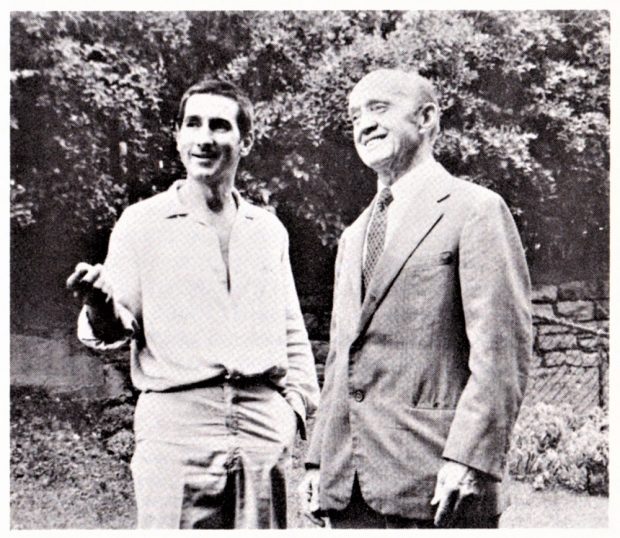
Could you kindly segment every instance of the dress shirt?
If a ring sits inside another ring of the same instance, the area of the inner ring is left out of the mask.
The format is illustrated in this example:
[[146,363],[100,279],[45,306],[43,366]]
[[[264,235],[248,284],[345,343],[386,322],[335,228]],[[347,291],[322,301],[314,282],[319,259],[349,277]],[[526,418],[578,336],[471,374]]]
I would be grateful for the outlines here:
[[173,183],[169,190],[127,208],[113,230],[103,270],[112,290],[112,296],[117,316],[131,333],[125,340],[107,343],[96,337],[84,308],[78,322],[78,336],[83,343],[97,349],[114,349],[131,340],[131,374],[134,385],[140,390],[160,391],[224,376],[265,378],[281,389],[302,420],[317,407],[318,387],[314,362],[295,287],[288,255],[288,234],[278,219],[267,211],[245,202],[237,191],[232,191],[238,206],[229,241],[229,264],[230,288],[216,230],[197,210],[178,195],[184,180]]
[[[388,246],[394,232],[405,218],[415,218],[415,215],[406,215],[407,208],[411,199],[419,195],[420,190],[424,188],[424,178],[438,165],[433,157],[429,156],[416,166],[401,177],[389,187],[392,193],[393,199],[387,209],[387,224],[384,244],[384,248]],[[373,208],[369,223],[372,222],[377,207],[376,202],[378,198],[378,194],[387,186],[381,180],[377,180],[377,194],[373,200]],[[367,229],[364,241],[363,254],[365,262],[367,250],[368,230]]]

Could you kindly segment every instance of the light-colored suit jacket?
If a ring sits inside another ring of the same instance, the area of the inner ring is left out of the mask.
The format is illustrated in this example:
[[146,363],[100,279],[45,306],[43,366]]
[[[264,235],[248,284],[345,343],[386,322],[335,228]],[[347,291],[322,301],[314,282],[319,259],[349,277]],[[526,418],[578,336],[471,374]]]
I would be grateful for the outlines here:
[[435,510],[430,504],[439,468],[448,459],[465,464],[487,474],[482,501],[475,508],[488,515],[500,513],[505,505],[501,490],[511,432],[523,396],[532,344],[529,276],[521,242],[511,214],[500,196],[484,188],[452,176],[436,162],[427,176],[421,194],[409,202],[408,217],[395,232],[379,260],[365,297],[362,301],[361,276],[363,244],[372,205],[342,234],[338,250],[330,343],[323,393],[306,461],[321,469],[320,505],[324,509],[344,509],[349,502],[353,480],[357,473],[364,499],[377,512],[413,518],[432,518]]

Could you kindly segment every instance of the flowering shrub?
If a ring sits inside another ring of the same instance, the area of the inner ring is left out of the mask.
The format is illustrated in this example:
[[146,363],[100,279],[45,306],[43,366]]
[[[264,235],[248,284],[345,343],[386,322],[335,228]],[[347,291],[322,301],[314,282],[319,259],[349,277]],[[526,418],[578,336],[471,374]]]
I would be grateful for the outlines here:
[[554,486],[562,486],[576,491],[607,495],[609,486],[608,463],[609,459],[608,422],[607,412],[600,408],[593,408],[588,414],[577,414],[567,405],[557,406],[545,404],[539,404],[533,407],[527,407],[523,409],[515,427],[509,459],[510,472],[516,479],[531,480],[537,489],[543,489]]

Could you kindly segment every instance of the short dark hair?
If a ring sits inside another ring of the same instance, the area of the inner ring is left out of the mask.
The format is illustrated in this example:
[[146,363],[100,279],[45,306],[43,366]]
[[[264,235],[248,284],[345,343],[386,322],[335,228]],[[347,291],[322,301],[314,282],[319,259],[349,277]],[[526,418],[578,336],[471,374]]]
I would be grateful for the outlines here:
[[181,126],[185,112],[186,103],[190,96],[197,94],[210,94],[224,96],[232,99],[238,104],[239,110],[236,118],[239,130],[242,138],[253,132],[253,107],[248,95],[232,82],[210,78],[206,78],[192,85],[186,90],[181,99],[176,120],[177,129]]

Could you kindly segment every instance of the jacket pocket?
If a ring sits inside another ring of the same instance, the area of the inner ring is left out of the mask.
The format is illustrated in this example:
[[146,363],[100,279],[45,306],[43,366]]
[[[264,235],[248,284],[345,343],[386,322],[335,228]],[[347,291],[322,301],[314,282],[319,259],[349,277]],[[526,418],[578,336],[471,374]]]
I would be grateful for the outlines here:
[[406,264],[405,267],[409,269],[416,269],[439,266],[445,266],[452,265],[455,261],[456,257],[454,253],[450,251],[443,251],[436,254],[421,256],[417,256],[414,254]]
[[427,409],[408,406],[404,414],[397,424],[396,429],[401,431],[394,437],[398,439],[398,446],[406,460],[410,462],[411,472],[421,475],[425,479],[434,478],[442,462],[442,456],[455,413],[455,409]]
[[438,433],[445,433],[446,439],[451,424],[454,418],[456,408],[429,408],[421,406],[406,405],[404,413],[399,413],[401,420],[397,421],[396,428],[422,432],[429,431],[434,431]]

